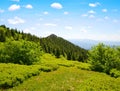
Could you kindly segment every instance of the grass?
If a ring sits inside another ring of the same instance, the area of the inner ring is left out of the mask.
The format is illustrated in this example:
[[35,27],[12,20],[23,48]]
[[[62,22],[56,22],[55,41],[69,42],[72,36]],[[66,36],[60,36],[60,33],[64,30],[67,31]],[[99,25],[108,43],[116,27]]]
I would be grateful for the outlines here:
[[1,63],[0,66],[0,89],[5,89],[13,87],[18,85],[22,83],[29,78],[33,76],[39,75],[41,71],[46,72],[50,72],[58,69],[58,66],[52,66],[38,65],[33,65],[29,66],[25,65],[14,64],[8,63],[10,64]]
[[36,63],[38,64],[42,65],[41,64],[48,66],[58,66],[71,67],[77,67],[78,69],[89,70],[90,70],[90,67],[91,65],[87,63],[84,63],[76,61],[69,60],[69,61],[64,58],[65,57],[58,58],[54,58],[56,57],[49,54],[46,54],[42,56],[41,61],[40,63]]
[[8,88],[13,87],[21,83],[25,80],[31,77],[39,74],[40,72],[38,67],[29,66],[14,64],[9,64],[1,63],[0,66],[0,88]]
[[[95,71],[90,71],[90,64],[73,61],[67,61],[64,57],[57,59],[53,56],[49,54],[46,54],[42,57],[40,62],[35,64],[36,65],[28,66],[22,65],[10,64],[13,65],[12,67],[8,64],[4,64],[4,66],[1,66],[3,64],[0,64],[0,71],[2,75],[6,75],[6,74],[2,74],[4,73],[4,70],[1,69],[3,69],[8,70],[6,71],[12,73],[10,74],[15,74],[12,72],[16,72],[15,70],[19,71],[18,72],[17,74],[19,74],[20,71],[20,74],[24,73],[24,71],[29,73],[30,70],[26,71],[24,70],[27,69],[29,69],[30,66],[31,69],[35,69],[41,73],[39,74],[31,76],[29,79],[23,81],[22,84],[18,84],[18,87],[17,85],[12,88],[6,89],[4,88],[0,89],[0,91],[119,91],[120,89],[120,78],[114,78],[109,76],[104,73],[94,72]],[[33,73],[36,71],[32,71]],[[21,68],[22,70],[22,71],[20,70]],[[11,76],[9,75],[7,75],[7,76]],[[2,79],[1,77],[0,80]],[[24,69],[22,69],[23,67]],[[23,74],[22,76],[24,76]]]
[[119,91],[120,89],[120,79],[118,78],[116,79],[109,76],[103,73],[101,73],[90,71],[82,70],[78,69],[75,67],[60,67],[58,70],[50,72],[40,72],[42,73],[38,76],[33,77],[29,79],[22,84],[18,86],[8,90],[9,91]]

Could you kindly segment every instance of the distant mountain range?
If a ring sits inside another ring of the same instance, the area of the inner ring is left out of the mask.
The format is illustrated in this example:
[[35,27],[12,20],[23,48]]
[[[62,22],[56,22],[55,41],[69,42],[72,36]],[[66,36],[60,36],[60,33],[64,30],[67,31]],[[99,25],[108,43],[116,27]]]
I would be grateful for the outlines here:
[[120,41],[102,41],[96,40],[82,39],[79,40],[75,39],[70,39],[72,40],[68,40],[73,43],[74,43],[74,44],[79,46],[85,49],[91,49],[91,47],[97,45],[99,43],[104,43],[105,45],[114,46],[120,46]]

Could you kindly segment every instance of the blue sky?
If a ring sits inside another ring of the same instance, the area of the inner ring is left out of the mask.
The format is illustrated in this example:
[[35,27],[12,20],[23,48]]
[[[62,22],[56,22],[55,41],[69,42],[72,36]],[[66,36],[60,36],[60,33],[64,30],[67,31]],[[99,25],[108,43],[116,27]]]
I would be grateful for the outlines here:
[[11,28],[16,28],[21,31],[23,30],[24,32],[34,34],[38,36],[39,37],[43,37],[47,36],[51,34],[55,34],[62,37],[66,39],[85,39],[102,40],[106,40],[119,41],[120,39],[120,0],[1,0],[0,3],[0,25],[4,24],[7,26]]

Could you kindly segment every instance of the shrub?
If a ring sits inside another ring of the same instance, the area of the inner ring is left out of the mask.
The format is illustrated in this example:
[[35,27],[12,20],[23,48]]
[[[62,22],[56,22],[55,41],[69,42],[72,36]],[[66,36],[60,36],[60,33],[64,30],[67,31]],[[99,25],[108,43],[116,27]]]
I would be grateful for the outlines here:
[[119,77],[120,77],[120,71],[116,69],[112,69],[110,72],[110,74],[111,76],[116,78]]
[[34,63],[35,62],[40,61],[40,57],[42,53],[42,51],[40,45],[36,43],[27,41],[9,41],[11,42],[6,42],[2,44],[1,42],[0,46],[1,44],[2,48],[0,48],[0,62],[5,63],[12,63],[23,64],[30,65]]
[[91,65],[87,63],[79,63],[81,64],[77,65],[77,68],[83,70],[91,70]]
[[10,64],[6,64],[2,63],[1,65],[0,63],[0,88],[4,88],[4,89],[16,86],[23,82],[25,80],[33,76],[35,76],[39,74],[41,70],[38,69],[41,67],[35,66],[28,66],[24,65],[12,64],[8,63]]
[[120,52],[119,48],[115,47],[112,48],[112,47],[105,45],[101,43],[99,44],[98,45],[94,47],[89,51],[88,58],[89,61],[88,61],[91,65],[92,63],[92,70],[103,72],[107,73],[108,74],[109,74],[111,69],[115,68],[120,70],[120,57],[119,56]]

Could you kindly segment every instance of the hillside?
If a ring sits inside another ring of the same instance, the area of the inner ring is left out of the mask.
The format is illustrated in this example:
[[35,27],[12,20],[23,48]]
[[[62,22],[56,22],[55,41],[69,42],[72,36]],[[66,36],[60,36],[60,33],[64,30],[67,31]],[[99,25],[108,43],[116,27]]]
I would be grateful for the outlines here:
[[87,59],[87,50],[84,49],[78,46],[77,46],[70,42],[64,39],[53,34],[49,36],[44,38],[40,38],[36,36],[29,33],[25,33],[22,31],[21,33],[19,30],[15,29],[9,29],[11,28],[4,26],[6,25],[1,25],[0,28],[0,42],[4,42],[8,40],[13,41],[13,40],[18,41],[23,40],[32,42],[39,43],[42,48],[44,52],[53,54],[54,55],[58,58],[62,55],[63,56],[69,60],[85,61],[83,60]]
[[84,61],[87,57],[87,50],[84,49],[78,46],[77,46],[70,42],[64,39],[53,34],[47,37],[43,38],[40,39],[40,44],[45,52],[54,54],[57,58],[61,57],[59,56],[62,55],[68,59],[69,60],[73,60]]
[[[27,67],[29,66],[11,64],[11,67],[10,64],[1,64],[3,68],[4,67],[5,67],[4,71],[6,72],[10,72],[11,71],[13,73],[9,74],[10,76],[8,76],[9,78],[6,77],[4,72],[1,76],[3,76],[4,78],[8,78],[4,81],[8,86],[13,84],[9,82],[12,81],[14,85],[14,87],[13,88],[5,89],[0,89],[0,91],[39,91],[119,91],[120,87],[119,85],[120,83],[120,78],[114,78],[104,73],[94,72],[95,71],[90,71],[89,64],[75,61],[68,61],[62,58],[56,58],[53,56],[49,54],[46,54],[42,56],[41,64],[34,65]],[[29,76],[33,76],[30,74],[34,74],[35,76],[30,78]],[[23,79],[27,76],[28,77],[27,80]],[[18,82],[22,80],[22,84]],[[10,79],[11,76],[12,76],[12,79]],[[15,76],[11,75],[14,74],[14,75]],[[19,78],[19,80],[16,79]],[[16,67],[17,69],[14,68]],[[28,71],[29,69],[29,73]],[[10,69],[7,69],[8,68]],[[19,71],[20,70],[22,71]],[[17,85],[19,86],[16,86]]]

